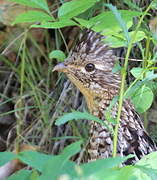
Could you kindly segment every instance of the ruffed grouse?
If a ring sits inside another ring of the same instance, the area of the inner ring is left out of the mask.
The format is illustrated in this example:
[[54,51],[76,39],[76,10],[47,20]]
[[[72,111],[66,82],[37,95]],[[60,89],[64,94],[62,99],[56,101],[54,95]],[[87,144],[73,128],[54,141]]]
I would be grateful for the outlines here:
[[[116,50],[111,48],[106,44],[102,41],[105,37],[101,35],[90,30],[87,30],[82,37],[69,56],[66,61],[55,66],[54,70],[60,71],[65,73],[68,77],[76,86],[82,93],[85,97],[90,113],[98,117],[104,121],[107,121],[104,116],[104,112],[109,105],[112,100],[119,92],[120,87],[121,79],[120,73],[114,73],[112,70],[115,64],[118,59],[115,54]],[[117,151],[118,155],[123,156],[130,154],[135,155],[135,158],[128,160],[126,164],[130,164],[138,160],[143,156],[157,150],[155,145],[144,129],[143,123],[139,116],[136,112],[133,106],[129,100],[124,100],[121,114],[121,118],[118,133],[118,144]],[[113,136],[110,131],[106,127],[92,121],[90,131],[90,139],[88,152],[91,160],[102,158],[106,158],[112,156],[113,144]],[[111,116],[116,117],[118,104],[117,106],[117,102],[112,109]]]

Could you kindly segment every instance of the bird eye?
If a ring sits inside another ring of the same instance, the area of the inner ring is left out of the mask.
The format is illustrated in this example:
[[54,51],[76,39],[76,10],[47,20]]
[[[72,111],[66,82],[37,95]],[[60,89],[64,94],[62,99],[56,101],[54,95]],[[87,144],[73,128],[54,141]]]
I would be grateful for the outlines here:
[[87,64],[85,67],[86,71],[91,72],[95,69],[95,65],[91,63]]

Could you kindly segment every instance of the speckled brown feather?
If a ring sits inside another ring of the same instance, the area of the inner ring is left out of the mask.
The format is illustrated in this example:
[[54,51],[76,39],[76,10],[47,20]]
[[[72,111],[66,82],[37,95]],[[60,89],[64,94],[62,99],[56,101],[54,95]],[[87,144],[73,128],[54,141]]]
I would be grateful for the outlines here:
[[[105,119],[104,112],[110,104],[110,103],[115,96],[118,95],[120,87],[121,77],[119,73],[113,73],[112,69],[118,59],[115,54],[116,54],[116,49],[113,49],[103,42],[102,41],[106,38],[95,32],[88,30],[82,34],[83,35],[78,43],[71,53],[69,57],[65,62],[65,66],[64,71],[67,75],[69,79],[73,82],[86,98],[87,104],[90,112],[107,123],[109,122]],[[131,164],[139,159],[143,156],[153,151],[156,151],[157,149],[154,143],[148,135],[143,127],[143,123],[139,116],[136,112],[133,106],[129,100],[124,100],[122,109],[121,116],[120,124],[118,134],[118,147],[117,151],[120,156],[124,156],[130,154],[134,154],[136,158],[129,159],[125,164]],[[111,132],[108,128],[99,124],[95,122],[92,122],[90,132],[90,140],[88,148],[89,156],[89,160],[93,160],[101,158],[106,158],[112,156],[113,144],[113,136]],[[95,70],[92,72],[87,72],[85,69],[86,64],[91,63],[95,65]],[[112,108],[111,116],[115,118],[117,113],[117,109],[118,105],[116,103]],[[111,123],[110,126],[115,127]]]

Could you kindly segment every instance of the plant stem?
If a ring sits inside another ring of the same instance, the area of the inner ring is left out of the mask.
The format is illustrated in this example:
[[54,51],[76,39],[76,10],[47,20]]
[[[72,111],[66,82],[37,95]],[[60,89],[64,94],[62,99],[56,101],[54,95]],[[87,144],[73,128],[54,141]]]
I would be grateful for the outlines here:
[[117,120],[116,118],[117,124],[115,126],[113,141],[113,157],[116,157],[117,153],[118,134],[118,130],[120,121],[122,106],[123,102],[123,98],[124,92],[125,82],[127,70],[128,62],[130,53],[132,48],[132,44],[134,43],[136,36],[137,33],[143,20],[147,13],[150,9],[152,5],[152,4],[154,1],[151,3],[150,4],[146,10],[143,14],[139,21],[139,23],[138,23],[132,38],[131,39],[128,45],[128,47],[125,59],[124,66],[122,69],[121,74],[122,72],[122,77],[121,81],[120,92],[119,103],[118,107]]

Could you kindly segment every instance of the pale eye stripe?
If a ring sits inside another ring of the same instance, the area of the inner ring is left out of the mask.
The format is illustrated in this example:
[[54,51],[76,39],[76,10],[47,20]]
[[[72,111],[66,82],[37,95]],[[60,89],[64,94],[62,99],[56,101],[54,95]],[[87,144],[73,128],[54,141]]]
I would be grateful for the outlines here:
[[95,64],[96,69],[103,70],[105,69],[104,65],[100,64]]

